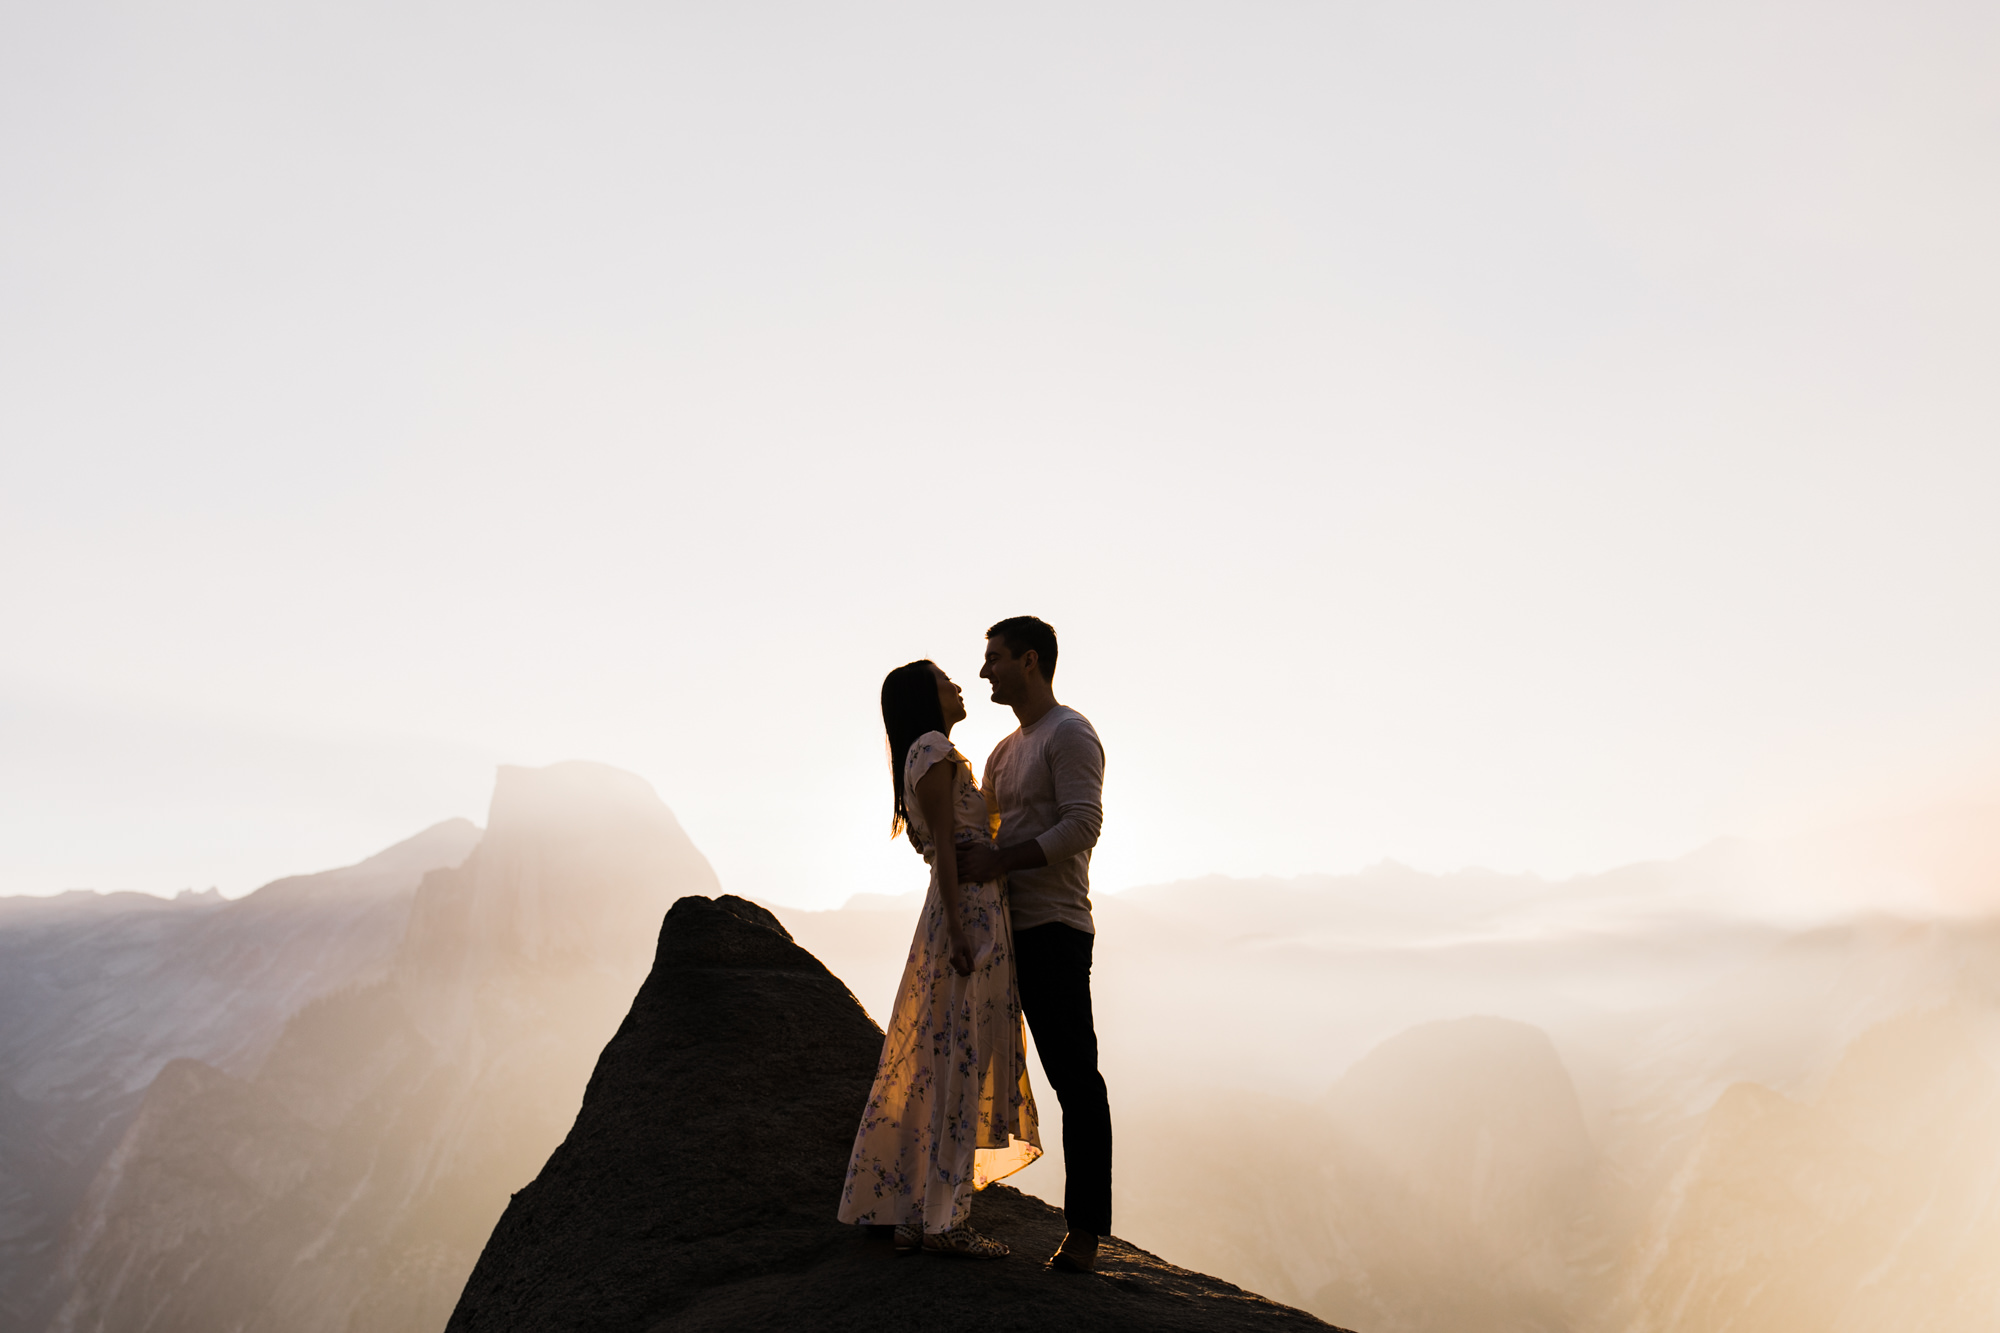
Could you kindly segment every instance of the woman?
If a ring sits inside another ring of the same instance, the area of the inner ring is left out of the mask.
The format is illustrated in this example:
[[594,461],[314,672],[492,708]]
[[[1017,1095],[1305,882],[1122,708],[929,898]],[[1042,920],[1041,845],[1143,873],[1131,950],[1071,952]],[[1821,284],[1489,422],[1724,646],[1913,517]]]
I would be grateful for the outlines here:
[[992,839],[999,819],[982,797],[966,760],[951,746],[949,731],[966,716],[960,689],[927,659],[898,668],[884,680],[881,696],[895,795],[892,833],[903,830],[931,867],[929,889],[887,1029],[876,1078],[857,1133],[838,1216],[845,1222],[896,1225],[896,1248],[967,1257],[1002,1258],[1009,1252],[1003,1243],[975,1232],[967,1225],[972,1193],[1041,1156],[1036,1113],[1027,1077],[1023,1021],[1015,982],[1012,934],[1002,881],[960,884],[953,846],[969,839]]

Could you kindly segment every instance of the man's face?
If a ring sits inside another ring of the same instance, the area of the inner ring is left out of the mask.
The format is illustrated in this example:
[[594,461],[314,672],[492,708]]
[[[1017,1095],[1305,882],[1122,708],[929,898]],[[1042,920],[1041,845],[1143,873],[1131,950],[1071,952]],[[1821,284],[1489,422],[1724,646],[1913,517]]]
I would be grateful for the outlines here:
[[980,676],[991,683],[991,701],[1006,706],[1010,706],[1026,697],[1024,661],[1012,654],[1003,640],[996,636],[987,640]]

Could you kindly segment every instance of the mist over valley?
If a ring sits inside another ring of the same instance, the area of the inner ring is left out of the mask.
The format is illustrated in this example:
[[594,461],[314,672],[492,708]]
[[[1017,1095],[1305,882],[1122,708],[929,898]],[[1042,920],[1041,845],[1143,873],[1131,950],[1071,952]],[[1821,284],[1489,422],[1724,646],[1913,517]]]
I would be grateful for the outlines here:
[[[1348,1327],[1385,1333],[1455,1330],[1985,1329],[2000,1304],[2000,921],[1980,910],[1995,885],[1991,811],[1965,808],[1776,849],[1727,839],[1681,859],[1555,882],[1475,871],[1433,876],[1387,862],[1354,875],[1184,881],[1098,896],[1097,1023],[1116,1124],[1117,1232],[1124,1241]],[[593,1065],[632,1002],[669,903],[724,887],[643,781],[598,765],[502,770],[486,827],[447,821],[349,869],[281,880],[241,899],[76,893],[0,901],[0,1314],[23,1330],[438,1330],[502,1210],[568,1133]],[[771,906],[782,926],[879,1017],[899,974],[921,895],[863,895],[836,912]],[[1061,1197],[1060,1109],[1043,1091],[1045,1158],[1015,1179],[1028,1194]]]

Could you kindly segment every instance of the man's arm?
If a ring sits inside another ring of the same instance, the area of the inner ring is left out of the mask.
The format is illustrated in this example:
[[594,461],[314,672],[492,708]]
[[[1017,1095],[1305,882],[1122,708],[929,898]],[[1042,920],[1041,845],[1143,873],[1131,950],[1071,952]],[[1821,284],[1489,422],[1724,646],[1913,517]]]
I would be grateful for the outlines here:
[[982,842],[960,844],[957,848],[957,866],[959,878],[968,883],[987,883],[1013,871],[1048,865],[1044,850],[1037,840],[1029,841],[996,849]]
[[994,850],[990,855],[993,875],[1006,874],[1017,870],[1034,868],[1048,865],[1048,859],[1038,839],[1025,842]]
[[1027,865],[1051,864],[1089,851],[1099,839],[1102,822],[1103,751],[1092,730],[1079,720],[1063,726],[1051,738],[1045,752],[1058,805],[1058,821],[1029,844],[1038,848],[1042,858]]
[[1089,850],[1098,841],[1102,820],[1101,792],[1104,759],[1101,746],[1088,726],[1065,726],[1049,739],[1045,755],[1058,804],[1058,822],[1036,838],[994,850],[978,844],[959,848],[960,876],[972,882],[984,882],[1013,871],[1042,867]]

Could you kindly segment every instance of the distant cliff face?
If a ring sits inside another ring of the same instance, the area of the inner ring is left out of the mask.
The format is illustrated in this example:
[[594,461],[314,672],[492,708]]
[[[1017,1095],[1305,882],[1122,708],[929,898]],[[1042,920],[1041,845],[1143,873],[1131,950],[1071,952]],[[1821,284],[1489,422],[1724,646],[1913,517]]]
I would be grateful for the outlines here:
[[671,887],[715,882],[711,868],[644,780],[615,769],[588,763],[564,763],[540,769],[499,768],[485,835],[461,876],[440,877],[419,895],[399,962],[404,981],[443,993],[467,968],[478,974],[517,966],[595,969],[643,975],[651,960],[652,929],[634,932],[632,922],[662,914]]
[[1652,1222],[1625,1260],[1626,1284],[1618,1327],[1632,1333],[1698,1328],[1807,1329],[1852,1333],[1894,1328],[1946,1333],[1986,1333],[2000,1323],[2000,1136],[1992,1128],[2000,1122],[2000,1019],[1990,1001],[1911,1015],[1874,1029],[1850,1047],[1819,1098],[1807,1104],[1747,1082],[1730,1088],[1706,1116],[1697,1141],[1663,1196]]
[[1353,1067],[1316,1103],[1190,1090],[1179,1107],[1148,1105],[1125,1119],[1121,1206],[1146,1221],[1168,1252],[1353,1324],[1384,1333],[1522,1333],[1590,1327],[1572,1304],[1574,1270],[1586,1256],[1595,1155],[1571,1080],[1548,1036],[1530,1025],[1494,1018],[1469,1018],[1418,1025],[1385,1042]]
[[171,901],[138,894],[69,893],[48,899],[0,899],[0,1141],[0,1328],[38,1330],[61,1295],[46,1282],[64,1224],[133,1121],[142,1098],[169,1059],[191,1057],[232,1075],[248,1075],[262,1063],[291,1015],[321,995],[385,980],[405,931],[418,882],[429,871],[462,863],[480,835],[468,820],[444,822],[353,867],[278,881],[236,901],[189,893]]
[[1569,1074],[1546,1033],[1525,1024],[1485,1016],[1419,1025],[1384,1043],[1345,1074],[1324,1099],[1328,1192],[1342,1251],[1357,1260],[1336,1267],[1314,1300],[1319,1308],[1349,1311],[1381,1328],[1420,1330],[1556,1328],[1575,1325],[1575,1311],[1564,1307],[1569,1265],[1581,1250],[1596,1157]]
[[881,1033],[846,989],[765,910],[740,899],[690,897],[674,904],[659,932],[655,964],[616,1035],[603,1052],[571,1132],[534,1181],[514,1196],[465,1287],[447,1333],[639,1333],[653,1329],[1201,1329],[1326,1328],[1319,1320],[1111,1241],[1099,1275],[1057,1275],[1041,1265],[1062,1237],[1060,1215],[1039,1201],[999,1185],[978,1196],[973,1222],[1013,1244],[1015,1255],[995,1264],[896,1256],[884,1237],[834,1221],[852,1136],[880,1054]]
[[650,960],[644,944],[676,896],[715,888],[710,868],[644,782],[600,765],[564,764],[543,770],[503,769],[484,837],[464,864],[424,876],[398,947],[370,982],[316,999],[297,1012],[256,1067],[236,1075],[189,1060],[164,1069],[67,1230],[56,1277],[65,1297],[50,1329],[206,1333],[218,1328],[294,1333],[435,1333],[511,1192],[532,1178],[573,1118],[595,1054],[616,1027]]

